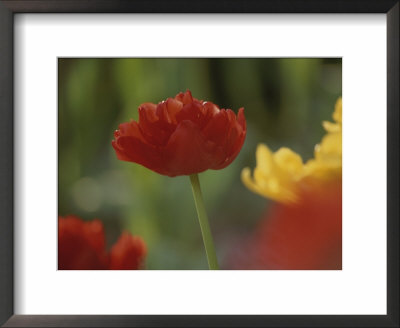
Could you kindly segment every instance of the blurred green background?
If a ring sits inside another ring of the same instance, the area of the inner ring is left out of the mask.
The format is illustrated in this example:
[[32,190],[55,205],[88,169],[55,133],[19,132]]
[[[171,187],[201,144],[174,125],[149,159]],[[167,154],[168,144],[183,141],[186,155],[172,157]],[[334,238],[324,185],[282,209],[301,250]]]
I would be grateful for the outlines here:
[[313,156],[314,145],[319,142],[324,133],[321,122],[331,118],[335,102],[342,90],[342,59],[330,58],[295,59],[291,58],[251,59],[236,58],[196,59],[125,59],[59,58],[58,63],[58,154],[59,158],[58,193],[59,216],[74,214],[86,220],[97,218],[104,222],[108,248],[115,242],[123,229],[143,238],[148,246],[146,269],[208,269],[189,179],[187,176],[172,178],[162,176],[139,165],[118,160],[111,145],[113,134],[120,123],[138,118],[137,106],[145,102],[155,103],[189,89],[195,98],[211,101],[223,108],[230,108],[237,113],[238,108],[244,107],[247,124],[247,135],[243,148],[234,162],[225,169],[217,171],[209,170],[199,175],[221,268],[227,268],[225,259],[234,257],[235,250],[240,250],[241,242],[254,228],[268,205],[268,201],[246,189],[240,181],[241,168],[255,166],[255,152],[258,142],[266,143],[274,150],[286,145],[301,154],[304,161]]

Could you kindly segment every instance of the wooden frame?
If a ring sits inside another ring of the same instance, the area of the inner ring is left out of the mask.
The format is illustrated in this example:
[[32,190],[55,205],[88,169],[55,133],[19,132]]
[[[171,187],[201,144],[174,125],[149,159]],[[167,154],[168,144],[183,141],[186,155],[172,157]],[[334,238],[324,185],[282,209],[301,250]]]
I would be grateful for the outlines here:
[[[0,323],[7,327],[51,327],[55,326],[82,327],[110,327],[172,326],[181,327],[214,326],[281,327],[326,327],[330,326],[373,327],[399,327],[399,286],[398,282],[399,270],[399,137],[399,2],[394,0],[274,0],[270,1],[250,0],[207,0],[192,2],[181,0],[125,0],[98,0],[88,1],[66,0],[55,1],[50,0],[12,1],[0,1],[0,184]],[[14,218],[13,187],[14,162],[13,93],[13,43],[14,13],[55,13],[63,13],[386,13],[387,19],[387,178],[387,256],[387,315],[353,316],[308,316],[176,316],[75,316],[44,316],[14,315],[13,300],[13,222]]]

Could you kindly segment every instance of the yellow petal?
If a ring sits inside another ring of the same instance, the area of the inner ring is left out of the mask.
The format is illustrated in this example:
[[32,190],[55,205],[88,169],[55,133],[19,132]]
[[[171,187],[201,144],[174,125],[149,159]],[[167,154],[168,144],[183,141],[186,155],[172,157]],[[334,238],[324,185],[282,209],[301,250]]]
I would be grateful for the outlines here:
[[326,122],[322,122],[327,134],[322,138],[321,143],[315,146],[314,157],[304,165],[301,156],[289,149],[284,147],[273,153],[265,144],[258,144],[256,152],[256,165],[252,178],[250,169],[246,168],[242,170],[241,178],[245,186],[252,191],[266,197],[280,202],[289,203],[297,202],[299,198],[299,193],[302,189],[309,188],[314,184],[327,179],[341,179],[342,165],[342,101],[340,97],[336,103],[333,118],[336,123]]
[[315,158],[320,160],[324,160],[326,158],[330,158],[332,157],[341,159],[342,155],[342,134],[340,133],[331,133],[326,135],[325,135],[322,140],[320,145],[315,149]]
[[328,132],[333,133],[337,132],[341,132],[342,127],[341,126],[340,124],[337,124],[326,121],[324,121],[323,124],[324,129]]
[[264,144],[260,144],[257,146],[256,155],[256,163],[257,167],[262,173],[266,175],[270,175],[272,173],[273,169],[273,158],[271,150]]
[[333,115],[333,118],[336,122],[341,124],[342,122],[342,98],[340,98],[336,101],[335,108]]
[[283,147],[278,150],[273,156],[276,164],[280,169],[285,171],[285,173],[292,176],[289,180],[294,180],[301,174],[303,167],[303,162],[301,156],[294,152],[288,148]]
[[251,172],[250,168],[247,167],[243,169],[241,173],[241,179],[245,186],[252,191],[259,194],[262,194],[262,191],[257,184],[251,177]]
[[253,179],[251,176],[251,170],[248,168],[243,169],[241,176],[243,182],[246,187],[252,191],[261,195],[267,198],[273,199],[282,202],[292,202],[296,201],[296,181],[297,177],[302,170],[303,164],[300,156],[289,149],[285,148],[280,149],[278,152],[274,153],[264,144],[259,144],[256,151],[256,159],[257,163],[253,175]]
[[305,168],[306,173],[302,181],[308,184],[311,182],[315,184],[317,180],[321,182],[328,180],[337,179],[341,179],[342,167],[341,160],[337,159],[333,159],[324,161],[319,161],[312,159],[306,163]]

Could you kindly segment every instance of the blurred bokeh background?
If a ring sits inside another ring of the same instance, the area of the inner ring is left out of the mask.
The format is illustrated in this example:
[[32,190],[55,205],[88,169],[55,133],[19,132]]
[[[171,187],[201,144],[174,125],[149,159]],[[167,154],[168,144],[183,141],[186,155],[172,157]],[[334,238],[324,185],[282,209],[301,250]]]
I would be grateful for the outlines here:
[[236,112],[244,106],[247,123],[247,136],[241,152],[231,165],[220,171],[209,170],[199,175],[220,264],[224,269],[227,257],[241,247],[241,240],[252,232],[271,202],[245,189],[240,179],[240,171],[247,166],[254,168],[256,145],[261,142],[266,143],[274,151],[283,146],[289,147],[300,154],[305,161],[312,157],[314,147],[325,133],[320,122],[331,119],[335,102],[342,90],[342,59],[330,58],[297,58],[245,59],[241,58],[189,59],[124,59],[60,58],[58,62],[58,207],[60,216],[74,214],[85,220],[97,218],[104,223],[108,246],[112,245],[123,230],[142,237],[148,246],[146,269],[208,269],[189,179],[185,176],[173,178],[162,176],[139,165],[118,160],[111,145],[113,134],[120,123],[138,118],[137,106],[145,102],[155,103],[189,89],[195,98],[212,101],[222,108],[230,108]]

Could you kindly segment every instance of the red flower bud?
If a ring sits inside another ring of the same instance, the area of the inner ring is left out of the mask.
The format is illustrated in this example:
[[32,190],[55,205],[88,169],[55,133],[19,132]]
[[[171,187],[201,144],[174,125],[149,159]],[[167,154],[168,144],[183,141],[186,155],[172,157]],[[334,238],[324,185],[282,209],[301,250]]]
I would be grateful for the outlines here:
[[111,249],[110,254],[110,261],[109,268],[112,270],[130,270],[137,269],[141,268],[143,258],[146,253],[146,248],[144,243],[140,237],[134,236],[126,232],[121,234],[118,240]]
[[180,175],[189,175],[202,172],[208,169],[222,169],[229,165],[237,156],[244,142],[246,131],[246,123],[244,115],[244,109],[240,108],[237,117],[231,109],[221,109],[216,105],[210,102],[204,102],[192,97],[190,90],[184,93],[180,93],[174,98],[170,98],[157,104],[145,103],[139,106],[139,122],[133,121],[120,124],[119,129],[114,134],[115,139],[111,142],[117,154],[118,159],[138,163],[155,172],[172,177]]
[[141,267],[146,251],[145,243],[139,237],[133,236],[128,233],[123,233],[111,250],[110,254],[106,253],[105,237],[103,225],[100,220],[95,220],[86,222],[74,216],[68,216],[64,218],[59,216],[58,223],[58,270],[65,270],[133,270]]

